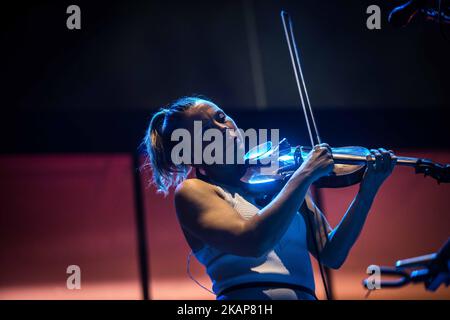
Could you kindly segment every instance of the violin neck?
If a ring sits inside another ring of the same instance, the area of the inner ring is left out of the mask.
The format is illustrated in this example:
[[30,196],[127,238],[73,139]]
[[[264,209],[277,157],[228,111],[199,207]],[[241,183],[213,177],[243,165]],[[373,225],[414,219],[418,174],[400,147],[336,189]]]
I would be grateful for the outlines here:
[[415,167],[420,161],[422,159],[413,157],[408,157],[398,156],[397,159],[397,165],[407,166],[411,167]]
[[[426,176],[430,176],[437,180],[439,183],[443,182],[450,183],[450,164],[442,164],[434,162],[432,160],[421,158],[410,157],[396,156],[397,161],[396,164],[398,165],[412,167],[414,168],[416,173],[421,173]],[[352,155],[341,153],[333,153],[333,158],[335,161],[335,163],[342,164],[349,164],[358,165],[358,166],[367,164],[367,161],[371,161],[375,160],[373,155],[369,155],[369,159],[366,158],[366,155]]]
[[[368,159],[364,156],[352,155],[345,154],[341,154],[337,153],[339,154],[333,154],[333,158],[336,163],[345,164],[351,164],[362,165],[366,164],[367,160]],[[397,156],[397,165],[399,165],[413,167],[417,166],[421,159],[420,158],[410,157]]]

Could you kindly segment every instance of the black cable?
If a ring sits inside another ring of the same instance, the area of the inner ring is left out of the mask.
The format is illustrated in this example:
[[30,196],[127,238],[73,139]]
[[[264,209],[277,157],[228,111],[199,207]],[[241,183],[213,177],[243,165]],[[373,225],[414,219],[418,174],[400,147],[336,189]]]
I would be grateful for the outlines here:
[[[311,219],[310,215],[306,211],[307,219],[308,219],[309,231],[310,232],[313,239],[314,248],[316,252],[316,257],[318,264],[323,285],[325,291],[326,297],[327,300],[331,300],[331,297],[329,291],[327,282],[324,275],[323,265],[321,260],[320,253],[318,249],[319,246],[317,236],[316,238],[314,227],[313,229],[313,224],[311,223]],[[315,207],[314,208],[314,213],[316,217],[317,215],[317,211]],[[319,229],[319,233],[320,235],[320,231]]]

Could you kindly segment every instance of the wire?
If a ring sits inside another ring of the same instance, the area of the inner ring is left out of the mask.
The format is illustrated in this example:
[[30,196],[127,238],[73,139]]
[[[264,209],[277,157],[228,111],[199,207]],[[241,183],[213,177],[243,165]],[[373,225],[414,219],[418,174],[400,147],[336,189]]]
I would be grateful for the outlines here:
[[209,289],[194,278],[190,271],[190,265],[191,257],[193,253],[193,252],[191,249],[187,257],[187,268],[186,270],[188,275],[192,281],[193,281],[200,287],[214,295],[216,294],[211,290]]
[[[313,243],[315,248],[317,260],[323,285],[327,300],[331,300],[331,298],[327,282],[324,275],[323,265],[321,260],[320,253],[318,249],[318,245],[319,246],[317,237],[315,235],[315,231],[311,222],[311,219],[310,214],[307,214],[308,223],[309,227],[309,230],[313,238]],[[315,206],[314,209],[314,215],[317,216],[317,211]],[[321,228],[320,225],[319,228]],[[319,232],[320,234],[320,229]]]

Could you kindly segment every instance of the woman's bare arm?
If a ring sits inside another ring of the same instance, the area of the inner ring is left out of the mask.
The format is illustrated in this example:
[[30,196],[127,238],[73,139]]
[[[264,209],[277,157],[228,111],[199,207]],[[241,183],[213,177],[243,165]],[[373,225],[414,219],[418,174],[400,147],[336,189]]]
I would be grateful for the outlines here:
[[272,249],[286,231],[305,198],[306,193],[312,182],[322,176],[327,174],[332,170],[333,162],[327,147],[323,146],[315,148],[304,163],[293,175],[276,197],[265,207],[249,220],[244,219],[223,199],[219,195],[215,187],[200,180],[194,179],[187,180],[178,187],[175,193],[175,202],[178,218],[183,228],[202,241],[229,253],[245,256],[260,256]]
[[[361,232],[375,197],[381,185],[392,172],[396,162],[396,160],[392,153],[380,148],[379,150],[371,150],[376,160],[373,162],[368,162],[367,169],[359,190],[341,221],[336,228],[332,229],[329,226],[322,212],[317,207],[312,200],[307,199],[307,209],[303,212],[305,219],[312,227],[308,228],[308,245],[311,252],[317,257],[316,246],[317,244],[321,261],[329,267],[336,269],[340,267],[346,259],[351,249]],[[314,242],[313,233],[317,241],[315,245]]]

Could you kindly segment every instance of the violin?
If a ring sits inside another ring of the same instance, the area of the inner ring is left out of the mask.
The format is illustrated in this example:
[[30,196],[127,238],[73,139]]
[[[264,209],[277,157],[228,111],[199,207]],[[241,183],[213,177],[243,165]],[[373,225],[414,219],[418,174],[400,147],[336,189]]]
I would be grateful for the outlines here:
[[[251,193],[267,196],[272,196],[279,192],[295,171],[302,163],[314,146],[321,143],[319,133],[307,91],[293,30],[293,23],[287,12],[281,10],[281,17],[293,68],[300,99],[312,147],[298,146],[292,148],[286,139],[282,139],[278,145],[274,146],[270,141],[255,147],[245,154],[244,160],[248,166],[247,171],[241,179],[243,186]],[[376,161],[368,148],[355,146],[347,147],[332,147],[331,151],[334,162],[334,169],[330,174],[319,179],[312,184],[319,188],[340,188],[350,186],[358,183],[362,180],[368,161]],[[427,159],[398,156],[396,165],[413,167],[416,173],[432,177],[439,183],[450,183],[450,165],[437,163]],[[268,172],[268,168],[275,160],[277,164],[276,169]]]
[[[264,143],[253,148],[243,157],[248,166],[248,170],[241,180],[245,187],[250,193],[257,194],[273,195],[278,192],[301,165],[311,151],[311,147],[307,147],[301,146],[291,147],[286,139],[282,139],[277,146],[273,146],[271,141]],[[322,177],[314,182],[313,185],[318,188],[341,188],[357,184],[362,180],[365,170],[368,161],[375,161],[374,157],[369,150],[363,147],[355,146],[331,148],[332,157],[335,163],[333,170],[329,175]],[[415,173],[434,178],[439,183],[450,183],[450,165],[437,163],[429,159],[400,156],[396,156],[397,161],[396,165],[411,167],[415,169]],[[267,170],[274,161],[277,163],[276,169],[272,171]]]

